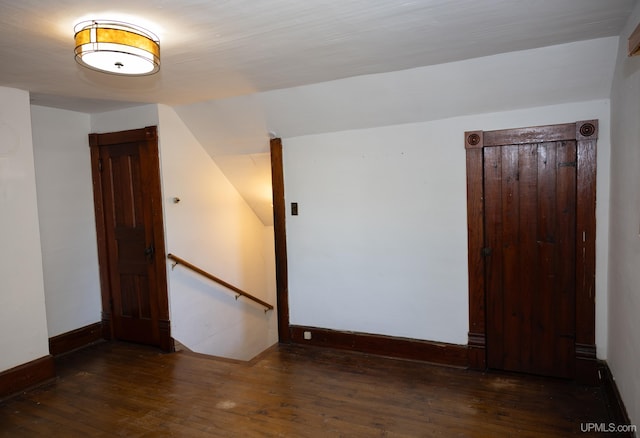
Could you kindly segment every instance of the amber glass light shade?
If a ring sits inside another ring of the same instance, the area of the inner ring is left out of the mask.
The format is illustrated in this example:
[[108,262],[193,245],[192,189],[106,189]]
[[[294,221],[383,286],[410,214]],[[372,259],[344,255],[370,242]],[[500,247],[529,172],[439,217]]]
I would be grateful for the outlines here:
[[152,33],[142,28],[123,22],[99,20],[80,22],[75,27],[75,58],[78,63],[88,68],[103,72],[120,75],[131,75],[135,76],[155,74],[160,69],[160,47],[158,38]]

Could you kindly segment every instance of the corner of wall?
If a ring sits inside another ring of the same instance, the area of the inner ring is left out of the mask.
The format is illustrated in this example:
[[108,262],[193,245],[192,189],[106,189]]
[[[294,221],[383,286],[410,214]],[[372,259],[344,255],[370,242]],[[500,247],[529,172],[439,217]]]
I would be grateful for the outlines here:
[[640,117],[640,57],[628,58],[627,49],[628,38],[640,21],[640,3],[637,3],[620,37],[616,67],[611,90],[611,172],[609,225],[609,304],[608,334],[609,340],[608,362],[632,423],[638,424],[640,420],[640,369],[637,365],[640,360],[640,321],[637,316],[640,312],[640,299],[638,293],[640,273],[637,268],[640,264],[640,201],[637,188],[640,181],[640,158],[638,121]]
[[0,277],[2,281],[0,292],[0,370],[5,370],[40,358],[48,354],[48,338],[46,317],[42,260],[37,203],[36,186],[29,100],[29,94],[22,90],[0,87],[0,149],[3,153],[0,157],[0,236]]

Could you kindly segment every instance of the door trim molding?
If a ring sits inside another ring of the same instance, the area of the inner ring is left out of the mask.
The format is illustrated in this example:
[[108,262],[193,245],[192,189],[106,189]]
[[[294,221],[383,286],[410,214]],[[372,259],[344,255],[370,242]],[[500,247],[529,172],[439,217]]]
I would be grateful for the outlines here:
[[271,163],[272,173],[272,192],[274,224],[275,263],[276,267],[277,311],[279,341],[285,343],[291,342],[291,333],[289,317],[288,290],[288,273],[286,227],[286,210],[284,180],[283,155],[282,142],[280,138],[275,138],[270,140]]
[[111,322],[111,283],[109,277],[110,271],[106,240],[106,228],[104,216],[104,201],[102,185],[100,173],[95,170],[100,168],[100,157],[99,142],[97,134],[89,134],[89,141],[91,160],[92,178],[94,201],[94,212],[96,227],[97,247],[99,266],[99,276],[102,307],[101,314],[102,336],[106,339],[113,339],[113,328]]
[[577,152],[576,257],[576,331],[575,380],[587,383],[596,383],[598,379],[595,339],[595,236],[596,229],[595,214],[596,184],[596,146],[598,135],[598,120],[587,120],[574,123],[491,131],[465,131],[467,179],[468,272],[469,276],[469,308],[468,359],[471,368],[485,369],[487,365],[485,262],[482,252],[485,245],[484,228],[483,148],[488,147],[497,147],[508,144],[524,144],[568,140],[576,141]]

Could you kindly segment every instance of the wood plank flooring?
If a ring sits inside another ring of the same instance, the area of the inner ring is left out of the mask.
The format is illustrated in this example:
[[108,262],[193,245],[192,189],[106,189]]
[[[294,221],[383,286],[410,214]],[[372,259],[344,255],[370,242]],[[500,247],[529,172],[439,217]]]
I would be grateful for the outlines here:
[[0,437],[17,437],[280,437],[538,437],[599,436],[580,432],[580,422],[611,422],[600,388],[581,386],[567,381],[512,374],[485,373],[334,350],[289,345],[274,347],[250,363],[241,363],[184,352],[168,354],[144,346],[114,342],[105,342],[57,359],[58,380],[0,403]]

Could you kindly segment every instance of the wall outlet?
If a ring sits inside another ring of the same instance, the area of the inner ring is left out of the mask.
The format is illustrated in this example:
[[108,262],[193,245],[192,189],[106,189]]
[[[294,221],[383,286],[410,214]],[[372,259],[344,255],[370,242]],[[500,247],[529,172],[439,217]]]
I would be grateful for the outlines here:
[[309,331],[304,331],[303,336],[304,339],[307,340],[311,340],[312,338],[312,333]]

